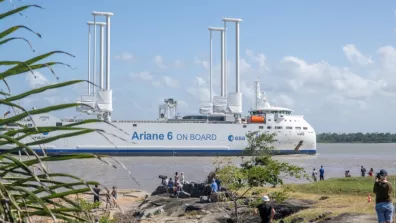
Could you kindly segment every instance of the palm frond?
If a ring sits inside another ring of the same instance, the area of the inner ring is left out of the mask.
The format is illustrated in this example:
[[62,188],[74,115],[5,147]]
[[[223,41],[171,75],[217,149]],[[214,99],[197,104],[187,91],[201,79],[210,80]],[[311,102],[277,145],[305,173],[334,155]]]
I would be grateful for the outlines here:
[[83,82],[87,82],[84,80],[71,80],[73,81],[68,81],[55,84],[49,85],[31,90],[18,95],[12,96],[5,99],[7,101],[12,101],[19,100],[32,95],[44,92],[44,91],[52,89],[56,89]]
[[[30,70],[33,70],[42,68],[48,66],[44,64],[40,64],[32,65],[32,64],[44,59],[52,55],[57,54],[64,54],[72,57],[76,57],[75,56],[69,53],[62,51],[51,51],[53,52],[46,53],[35,57],[24,62],[23,63],[25,64],[20,64],[13,67],[1,73],[0,74],[0,79],[3,79],[7,77],[19,74],[24,73]],[[26,64],[28,67],[22,65]]]
[[6,30],[2,32],[0,32],[0,39],[1,39],[7,36],[20,29],[24,29],[29,31],[33,33],[39,37],[40,38],[42,37],[41,34],[34,31],[28,27],[23,25],[17,25],[19,26],[14,26],[9,28]]
[[29,8],[33,7],[42,9],[42,7],[38,5],[25,5],[27,6],[22,6],[10,11],[6,12],[2,14],[0,14],[0,20],[17,13],[19,13]]
[[22,40],[27,43],[33,52],[35,52],[35,50],[33,48],[31,42],[26,39],[22,37],[10,37],[12,38],[8,38],[4,40],[1,40],[0,42],[0,46],[4,44],[13,40]]

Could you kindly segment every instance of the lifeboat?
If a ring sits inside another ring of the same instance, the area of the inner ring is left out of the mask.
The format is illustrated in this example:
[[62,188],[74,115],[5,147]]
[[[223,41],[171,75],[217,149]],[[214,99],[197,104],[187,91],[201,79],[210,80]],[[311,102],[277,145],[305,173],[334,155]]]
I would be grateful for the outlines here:
[[251,116],[250,118],[250,122],[253,123],[265,123],[265,117],[263,116]]

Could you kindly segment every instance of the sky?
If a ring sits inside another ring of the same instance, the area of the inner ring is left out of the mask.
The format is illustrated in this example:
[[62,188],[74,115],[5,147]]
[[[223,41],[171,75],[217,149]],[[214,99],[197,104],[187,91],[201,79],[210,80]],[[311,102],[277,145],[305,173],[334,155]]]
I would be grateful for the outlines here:
[[[54,50],[63,50],[76,56],[55,55],[45,61],[60,61],[71,65],[74,69],[63,66],[54,66],[55,75],[46,68],[7,79],[14,94],[56,82],[77,79],[88,79],[88,27],[86,22],[94,20],[91,11],[109,11],[115,13],[111,20],[111,88],[113,92],[113,120],[138,119],[158,119],[158,106],[166,97],[178,100],[180,115],[197,114],[201,104],[209,102],[209,26],[223,27],[222,17],[232,17],[244,19],[240,25],[240,60],[241,88],[243,95],[243,111],[246,116],[254,101],[254,81],[260,79],[261,90],[265,91],[271,104],[292,109],[294,114],[301,115],[315,128],[316,132],[396,132],[396,126],[393,121],[396,117],[396,1],[384,0],[379,4],[374,1],[312,1],[270,1],[256,0],[244,1],[228,0],[175,1],[89,0],[67,0],[48,1],[30,0],[0,2],[0,13],[25,4],[39,4],[44,9],[32,8],[1,21],[0,30],[16,25],[25,25],[41,34],[42,39],[25,30],[16,31],[12,36],[23,37],[30,41],[35,51],[33,52],[25,42],[16,40],[1,46],[0,60],[26,60],[34,56]],[[45,106],[74,101],[88,92],[86,83],[46,92],[19,102],[27,108]],[[228,87],[229,93],[235,90],[235,26],[231,23],[227,25],[226,40]],[[220,35],[216,31],[213,35],[213,83],[214,95],[218,95],[220,86]],[[72,109],[55,113],[62,118],[83,116]],[[8,68],[0,65],[0,72]],[[99,52],[99,35],[97,44]]]

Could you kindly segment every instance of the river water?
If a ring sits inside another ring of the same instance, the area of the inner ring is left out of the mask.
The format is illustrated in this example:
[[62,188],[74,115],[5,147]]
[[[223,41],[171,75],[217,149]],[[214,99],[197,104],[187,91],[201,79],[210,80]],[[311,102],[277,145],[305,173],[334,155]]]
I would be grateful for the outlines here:
[[[56,172],[69,173],[81,177],[86,180],[95,180],[108,187],[115,186],[122,189],[131,188],[140,189],[151,192],[160,184],[159,175],[165,175],[169,177],[173,177],[176,171],[184,172],[186,181],[202,182],[206,177],[214,168],[214,162],[217,157],[114,157],[118,160],[130,171],[132,176],[139,182],[140,186],[131,179],[127,171],[115,162],[106,158],[106,160],[115,164],[120,168],[116,169],[96,159],[77,160],[57,162],[54,164],[48,163],[51,172]],[[276,157],[276,159],[284,161],[304,167],[310,173],[314,167],[319,169],[322,164],[325,169],[325,178],[334,177],[344,177],[344,170],[350,170],[352,176],[359,176],[362,164],[368,170],[373,167],[375,172],[383,168],[387,169],[389,174],[396,174],[396,144],[318,144],[317,149],[318,155],[314,156],[301,155],[283,156]],[[235,163],[240,163],[241,158],[233,157],[232,160]],[[299,182],[294,180],[286,179],[285,182]]]

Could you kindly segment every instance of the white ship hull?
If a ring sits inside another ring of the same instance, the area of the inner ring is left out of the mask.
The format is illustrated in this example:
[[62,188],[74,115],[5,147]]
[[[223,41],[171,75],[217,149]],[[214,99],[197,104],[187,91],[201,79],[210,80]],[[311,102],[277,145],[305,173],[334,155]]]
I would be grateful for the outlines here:
[[[217,123],[168,122],[152,121],[133,121],[113,122],[114,127],[105,123],[95,123],[83,125],[77,127],[85,127],[95,129],[101,129],[106,132],[105,137],[96,132],[69,138],[59,139],[43,146],[47,154],[53,155],[75,153],[84,153],[103,154],[117,156],[229,156],[240,156],[247,145],[246,133],[250,131],[257,131],[269,133],[276,133],[276,142],[272,143],[278,154],[316,154],[316,135],[312,128],[303,119],[297,118],[294,119],[304,122],[303,126],[308,126],[308,129],[299,131],[282,129],[283,130],[266,129],[273,124],[283,126],[279,123],[255,124]],[[63,126],[74,122],[62,121],[52,116],[40,116],[34,118],[35,122],[37,126],[55,126],[61,122]],[[51,137],[59,134],[70,133],[70,131],[59,131],[34,135],[33,137],[24,141],[26,143],[33,141]],[[31,147],[41,154],[41,148],[38,146]],[[48,117],[43,119],[39,117]]]

